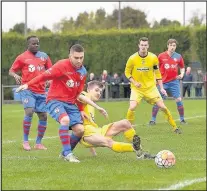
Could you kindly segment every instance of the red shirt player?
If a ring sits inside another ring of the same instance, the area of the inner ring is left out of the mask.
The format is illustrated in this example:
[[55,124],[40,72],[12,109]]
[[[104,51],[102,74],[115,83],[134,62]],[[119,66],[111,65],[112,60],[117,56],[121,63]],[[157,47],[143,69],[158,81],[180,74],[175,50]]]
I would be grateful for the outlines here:
[[[25,90],[20,93],[25,112],[23,123],[24,140],[23,145],[24,150],[31,150],[28,140],[30,129],[33,113],[36,112],[38,116],[39,120],[38,127],[38,135],[36,141],[35,149],[46,150],[47,148],[42,145],[41,141],[44,135],[47,125],[46,101],[45,88],[45,82],[40,83],[31,85],[28,90]],[[29,36],[27,39],[28,47],[27,51],[19,55],[15,60],[9,71],[9,75],[13,76],[15,79],[17,84],[24,84],[28,82],[51,67],[53,66],[49,57],[46,53],[38,51],[39,45],[39,39],[35,36]],[[18,75],[17,72],[21,72],[21,76]]]
[[[174,98],[177,105],[177,109],[179,113],[180,117],[180,123],[182,124],[186,124],[186,122],[184,119],[184,110],[180,89],[180,81],[183,77],[185,72],[185,68],[183,59],[181,55],[176,52],[175,52],[177,44],[177,41],[174,39],[169,39],[167,43],[168,50],[158,55],[159,62],[159,66],[162,77],[163,85],[164,89]],[[155,125],[156,117],[159,109],[156,105],[153,107],[152,114],[152,118],[150,122],[150,125]],[[178,76],[178,68],[180,68],[180,73]]]
[[[55,64],[48,70],[42,74],[28,82],[27,84],[21,86],[16,90],[18,91],[26,89],[30,87],[34,84],[40,83],[42,81],[48,80],[52,80],[48,93],[47,98],[47,110],[51,117],[60,123],[59,132],[60,139],[63,147],[63,150],[61,154],[61,157],[70,162],[81,162],[73,155],[72,150],[79,141],[83,134],[84,130],[82,123],[81,115],[79,110],[75,103],[78,96],[83,91],[87,73],[85,68],[82,64],[84,59],[84,50],[82,46],[77,43],[70,48],[69,59],[64,59],[59,61]],[[69,128],[73,130],[73,132],[70,136],[68,133]]]

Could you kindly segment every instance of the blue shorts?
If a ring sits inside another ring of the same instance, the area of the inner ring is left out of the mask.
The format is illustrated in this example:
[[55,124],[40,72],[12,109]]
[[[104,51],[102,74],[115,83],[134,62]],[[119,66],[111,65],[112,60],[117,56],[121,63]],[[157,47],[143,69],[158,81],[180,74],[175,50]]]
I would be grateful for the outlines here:
[[69,116],[70,120],[69,128],[71,131],[71,127],[76,124],[83,124],[82,118],[81,117],[80,112],[78,108],[75,104],[71,104],[63,102],[56,100],[52,100],[48,102],[46,106],[47,107],[47,111],[53,119],[54,119],[58,122],[59,122],[59,118],[62,114],[66,113]]
[[[163,84],[163,86],[167,93],[171,95],[172,97],[176,99],[177,98],[181,97],[180,88],[180,84],[179,80],[176,79],[176,80],[171,81]],[[158,85],[158,89],[163,99],[167,98],[165,97],[167,96],[165,96],[160,92],[160,88]]]
[[44,112],[48,111],[46,109],[46,95],[44,94],[38,94],[33,92],[29,90],[24,90],[19,92],[22,102],[22,103],[24,107],[24,109],[27,108],[34,108],[34,111],[37,112]]

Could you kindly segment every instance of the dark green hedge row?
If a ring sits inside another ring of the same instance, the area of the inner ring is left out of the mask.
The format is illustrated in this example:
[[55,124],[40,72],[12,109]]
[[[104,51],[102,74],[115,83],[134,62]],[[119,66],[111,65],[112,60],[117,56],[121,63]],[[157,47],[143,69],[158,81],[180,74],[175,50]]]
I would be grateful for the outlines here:
[[[39,35],[41,50],[48,54],[54,63],[60,59],[67,58],[69,46],[77,42],[83,45],[85,49],[85,65],[89,72],[93,72],[99,76],[104,68],[111,73],[116,72],[123,73],[126,62],[130,55],[137,51],[137,45],[139,37],[145,36],[149,38],[150,46],[149,52],[150,51],[157,54],[166,50],[166,43],[169,38],[175,38],[179,43],[176,51],[183,55],[186,65],[191,59],[190,53],[191,42],[192,44],[190,29],[181,27],[176,29],[147,30],[130,30],[132,29],[122,30],[96,31],[79,34],[55,34]],[[3,75],[8,75],[8,70],[18,54],[22,53],[26,48],[26,41],[24,37],[18,35],[6,33],[2,37],[2,61]],[[197,34],[197,44],[198,50],[197,52],[199,59],[206,62],[206,44],[205,47],[205,51],[200,52],[206,41],[206,35],[205,28],[200,28],[195,30]],[[9,82],[3,81],[3,84],[15,84],[12,78]]]

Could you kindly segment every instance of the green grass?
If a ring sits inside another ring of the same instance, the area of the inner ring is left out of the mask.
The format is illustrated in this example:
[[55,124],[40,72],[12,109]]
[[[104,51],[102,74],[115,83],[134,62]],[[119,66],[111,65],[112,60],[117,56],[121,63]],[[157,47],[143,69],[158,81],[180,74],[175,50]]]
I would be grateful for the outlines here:
[[[183,181],[206,177],[206,117],[205,100],[184,100],[187,125],[181,127],[184,134],[178,135],[173,133],[170,127],[164,120],[161,111],[158,115],[156,126],[150,127],[146,125],[150,119],[151,113],[151,106],[143,101],[137,109],[136,114],[136,132],[141,136],[144,149],[155,154],[161,150],[166,149],[170,150],[176,155],[176,165],[170,169],[159,169],[152,160],[136,160],[135,153],[116,153],[106,148],[97,148],[98,157],[92,157],[88,149],[84,148],[82,145],[78,145],[74,152],[76,156],[80,159],[81,163],[77,164],[66,162],[58,158],[61,149],[61,145],[58,136],[58,123],[49,117],[48,128],[43,143],[48,147],[48,151],[37,151],[33,150],[29,152],[23,151],[21,146],[22,140],[22,121],[24,112],[21,105],[3,105],[2,112],[2,187],[3,190],[133,190],[140,190],[166,188]],[[128,102],[102,102],[98,103],[108,111],[110,118],[107,122],[98,112],[97,114],[97,122],[101,125],[124,118],[128,107]],[[202,182],[189,185],[180,189],[189,190],[206,190],[206,182]],[[34,145],[36,136],[37,118],[35,114],[30,135],[31,141],[31,145]],[[170,100],[165,102],[172,113],[175,119],[179,119],[175,102]],[[118,136],[116,140],[124,140],[123,136]]]

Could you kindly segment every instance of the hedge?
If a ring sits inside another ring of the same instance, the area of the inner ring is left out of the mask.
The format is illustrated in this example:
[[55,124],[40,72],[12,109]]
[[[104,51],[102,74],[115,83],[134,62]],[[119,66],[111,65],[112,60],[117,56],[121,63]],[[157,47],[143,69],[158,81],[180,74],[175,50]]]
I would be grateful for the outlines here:
[[[130,29],[120,30],[111,29],[113,30],[91,31],[83,33],[69,34],[37,34],[40,40],[40,49],[49,55],[53,63],[60,59],[67,58],[69,46],[70,46],[74,43],[78,42],[84,46],[85,50],[85,59],[84,63],[89,73],[93,71],[96,75],[100,75],[104,69],[108,70],[111,74],[115,72],[123,73],[126,62],[130,55],[137,51],[137,47],[138,39],[143,36],[148,36],[150,45],[149,51],[158,54],[166,50],[166,43],[169,38],[175,38],[179,43],[176,51],[182,54],[187,65],[191,58],[191,43],[193,42],[191,38],[190,28],[179,27],[181,28],[175,28],[155,30],[150,29],[148,30],[134,30]],[[24,37],[20,35],[5,33],[2,36],[2,63],[3,75],[8,75],[8,70],[18,54],[20,54],[26,50],[26,42]],[[195,30],[196,34],[197,51],[198,57],[202,62],[206,64],[206,32],[204,27],[201,27]],[[14,80],[10,77],[11,80],[3,81],[3,84],[14,84]]]

